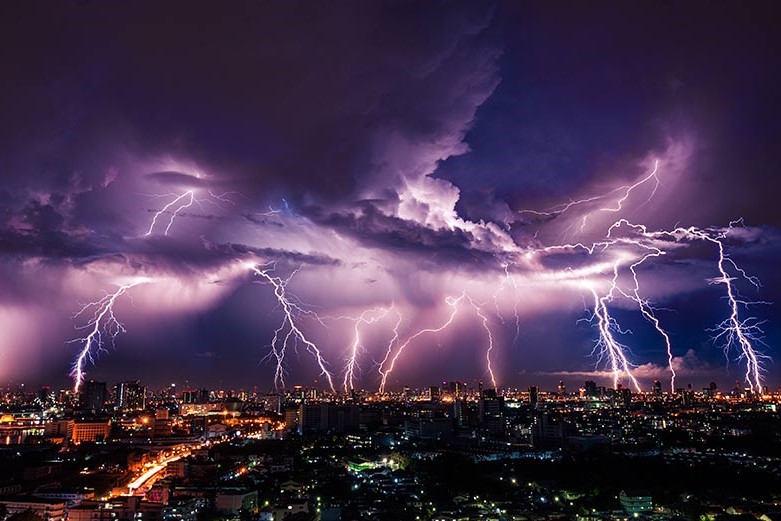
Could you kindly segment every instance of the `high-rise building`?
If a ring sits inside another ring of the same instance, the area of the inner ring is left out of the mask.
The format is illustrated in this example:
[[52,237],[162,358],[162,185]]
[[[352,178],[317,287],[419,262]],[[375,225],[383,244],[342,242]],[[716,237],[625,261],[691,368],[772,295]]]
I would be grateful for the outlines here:
[[622,507],[626,513],[635,517],[643,513],[653,511],[653,503],[652,496],[647,492],[627,492],[622,490],[619,495],[619,500]]
[[466,425],[466,404],[464,400],[460,398],[456,398],[453,403],[454,415],[456,422],[457,427],[462,427]]
[[430,386],[429,389],[429,397],[431,401],[438,401],[440,398],[440,387],[438,386]]
[[105,382],[98,382],[91,380],[84,383],[82,393],[80,397],[80,404],[82,408],[98,411],[103,411],[105,408],[105,404],[107,395]]
[[359,424],[359,414],[360,408],[352,404],[344,404],[344,405],[324,403],[302,403],[298,409],[298,431],[301,433],[322,432],[329,431],[341,433],[356,429]]
[[466,393],[466,385],[463,383],[455,381],[450,381],[447,385],[447,390],[450,395],[455,398],[463,397]]
[[689,406],[693,405],[694,401],[694,393],[692,389],[690,384],[687,389],[681,389],[678,394],[680,397],[682,406]]
[[186,404],[191,404],[198,403],[199,396],[199,392],[195,390],[186,390],[182,392],[181,399],[181,403]]
[[40,404],[45,407],[50,406],[55,404],[55,396],[50,387],[44,386],[39,390],[37,399]]
[[560,380],[558,386],[558,392],[559,396],[565,396],[566,394],[566,387],[563,380]]
[[612,394],[612,399],[613,405],[618,406],[622,406],[626,408],[631,407],[632,395],[631,388],[623,387],[620,383]]
[[495,389],[486,389],[482,394],[479,403],[479,419],[481,427],[488,433],[495,436],[501,436],[505,433],[504,401],[503,397],[498,396]]
[[536,408],[539,401],[539,391],[537,386],[530,386],[528,389],[529,403],[532,407]]
[[125,411],[143,410],[146,405],[146,388],[141,385],[139,381],[125,381],[117,384],[115,388],[116,400],[116,408]]
[[103,441],[109,437],[110,429],[110,421],[77,421],[71,420],[71,424],[69,428],[71,440],[76,444],[84,442]]
[[585,394],[587,397],[594,398],[599,397],[599,393],[595,382],[590,380],[585,382],[584,386],[585,390]]
[[294,430],[298,428],[299,422],[299,409],[296,407],[285,407],[283,412],[284,416],[285,428],[287,430]]
[[662,385],[660,381],[658,380],[654,380],[653,385],[653,391],[656,396],[662,396]]
[[278,413],[281,411],[282,403],[282,397],[278,394],[272,393],[264,396],[262,400],[263,405],[265,410],[268,411]]
[[566,422],[564,418],[547,414],[536,414],[532,420],[531,437],[531,442],[534,448],[551,448],[563,446],[567,436],[571,434],[573,430],[572,426]]

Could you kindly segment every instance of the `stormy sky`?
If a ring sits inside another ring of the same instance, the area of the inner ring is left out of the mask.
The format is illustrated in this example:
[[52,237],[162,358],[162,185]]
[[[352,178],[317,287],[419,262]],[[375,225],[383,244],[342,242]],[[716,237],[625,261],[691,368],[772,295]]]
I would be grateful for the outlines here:
[[[495,381],[500,386],[552,385],[563,377],[573,389],[587,379],[646,387],[657,377],[669,388],[672,366],[679,385],[748,385],[746,351],[736,333],[748,332],[766,385],[778,386],[781,372],[773,361],[779,340],[781,221],[777,145],[781,131],[779,38],[770,3],[389,2],[108,2],[6,2],[0,9],[0,383],[72,385],[74,362],[86,346],[85,377],[110,381],[137,377],[146,383],[260,388],[297,384],[371,389],[433,384],[442,380]],[[619,344],[631,374],[611,366],[610,338]],[[100,303],[74,315],[125,285],[131,285],[102,316]],[[718,325],[731,317],[731,287],[739,327],[719,336]],[[670,338],[671,352],[643,310],[650,311]],[[602,309],[608,314],[610,339],[598,328]],[[103,343],[82,341],[97,325]],[[725,252],[726,279],[719,271],[719,245]]]

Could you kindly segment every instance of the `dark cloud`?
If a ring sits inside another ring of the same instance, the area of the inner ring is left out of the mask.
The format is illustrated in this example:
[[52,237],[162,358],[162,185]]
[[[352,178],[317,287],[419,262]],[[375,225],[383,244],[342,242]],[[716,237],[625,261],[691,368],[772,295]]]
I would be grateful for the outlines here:
[[251,260],[251,255],[257,256],[264,262],[274,262],[281,261],[296,266],[308,265],[317,266],[337,266],[341,264],[340,260],[321,254],[309,254],[296,251],[291,251],[266,247],[258,247],[241,244],[220,244],[206,243],[205,245],[207,250],[214,253],[222,258],[242,258]]
[[497,269],[496,252],[474,248],[474,235],[461,229],[433,229],[415,222],[384,214],[373,205],[366,203],[358,211],[349,213],[324,213],[320,210],[309,208],[307,213],[315,223],[333,229],[346,236],[353,237],[363,245],[389,251],[402,256],[414,256],[431,269],[441,269],[443,265],[457,265],[464,269]]
[[202,179],[192,174],[185,173],[174,171],[164,171],[160,172],[153,172],[145,175],[145,178],[151,181],[164,185],[187,189],[192,188],[200,188],[206,186],[208,187],[208,183]]
[[[701,226],[743,217],[752,225],[767,223],[781,226],[781,214],[774,209],[775,194],[781,189],[772,156],[773,139],[781,130],[781,106],[778,87],[781,71],[775,56],[781,37],[772,22],[775,6],[769,3],[746,5],[698,1],[685,3],[576,5],[570,3],[500,2],[495,18],[505,37],[501,61],[502,83],[481,108],[475,124],[466,137],[472,153],[447,159],[436,174],[452,181],[472,200],[485,190],[493,190],[513,208],[545,208],[581,195],[594,195],[594,180],[633,180],[638,158],[665,150],[668,140],[694,136],[698,141],[696,154],[686,173],[690,186],[680,193],[666,226],[679,219]],[[472,219],[494,215],[495,209],[464,204]]]
[[[38,9],[30,4],[4,6],[6,23],[1,40],[8,84],[3,106],[4,128],[0,146],[4,172],[21,184],[29,184],[30,175],[47,177],[45,185],[76,172],[97,184],[105,178],[105,170],[124,161],[128,153],[140,157],[158,154],[185,157],[212,177],[233,177],[247,195],[323,198],[346,198],[377,183],[392,187],[403,175],[396,154],[420,143],[441,143],[444,155],[496,83],[496,69],[491,65],[500,46],[490,28],[492,5],[478,2],[421,5],[413,2],[351,2],[301,5],[289,2],[239,2],[215,12],[212,6],[188,2],[142,2],[117,7],[98,3],[62,3]],[[175,171],[152,174],[147,178],[168,183],[202,184]]]
[[[717,234],[732,220],[745,216],[747,226],[727,234],[727,252],[750,273],[768,281],[760,298],[775,301],[781,215],[777,210],[776,141],[781,126],[777,29],[767,7],[707,3],[585,6],[503,2],[344,1],[339,3],[274,1],[214,5],[201,2],[7,2],[0,6],[0,56],[4,77],[0,108],[0,324],[21,322],[18,336],[0,337],[0,354],[33,341],[39,318],[57,316],[66,326],[74,301],[102,294],[122,277],[155,276],[145,303],[160,314],[175,309],[201,314],[194,325],[155,324],[132,341],[164,359],[172,342],[187,358],[231,360],[216,347],[222,337],[246,348],[274,327],[247,319],[257,302],[231,284],[247,272],[229,270],[239,259],[281,263],[286,273],[303,265],[295,288],[328,305],[355,306],[399,301],[435,324],[444,298],[482,283],[486,301],[519,296],[535,310],[556,304],[566,317],[533,319],[528,341],[547,348],[535,356],[582,374],[570,355],[573,349],[591,350],[589,331],[562,332],[573,320],[572,303],[544,293],[549,288],[511,289],[506,274],[533,276],[609,260],[614,250],[589,255],[579,248],[521,261],[526,249],[601,237],[614,213],[599,212],[603,199],[557,214],[517,213],[521,209],[546,210],[576,198],[605,194],[647,171],[650,158],[661,157],[664,164],[656,198],[647,204],[643,196],[627,201],[627,217],[654,226],[695,225]],[[724,318],[717,287],[706,287],[714,275],[714,245],[666,236],[670,254],[642,266],[650,296],[699,320],[669,319],[689,347],[703,340],[703,326]],[[773,308],[759,312],[768,321],[771,346],[779,339]],[[665,360],[649,350],[641,352],[655,372]],[[584,237],[577,234],[585,212],[596,212]],[[714,364],[698,347],[688,363]],[[192,204],[170,206],[177,196],[192,191]],[[471,349],[476,338],[453,339],[459,350]],[[621,321],[633,320],[627,307],[615,302]],[[653,333],[639,334],[639,344],[653,343]],[[224,293],[203,289],[220,281]],[[578,308],[579,292],[568,287]],[[197,331],[209,330],[208,343]]]

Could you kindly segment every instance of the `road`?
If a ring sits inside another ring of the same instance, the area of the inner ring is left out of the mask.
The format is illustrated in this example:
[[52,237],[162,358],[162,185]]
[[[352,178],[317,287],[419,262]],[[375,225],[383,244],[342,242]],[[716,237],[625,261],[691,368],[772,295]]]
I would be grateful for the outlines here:
[[189,456],[194,451],[209,445],[209,443],[201,443],[190,447],[182,448],[175,450],[173,454],[163,459],[158,460],[148,468],[140,475],[136,477],[127,485],[128,493],[131,495],[137,493],[142,487],[153,484],[160,472],[164,471],[167,465],[170,463]]

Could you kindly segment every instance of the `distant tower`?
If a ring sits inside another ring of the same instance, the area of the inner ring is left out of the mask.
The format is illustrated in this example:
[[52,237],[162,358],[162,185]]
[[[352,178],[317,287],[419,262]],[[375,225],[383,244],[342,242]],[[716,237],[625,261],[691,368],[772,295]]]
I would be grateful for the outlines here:
[[653,390],[655,395],[658,396],[662,396],[662,385],[660,381],[658,380],[654,380],[653,385]]
[[144,386],[140,385],[139,381],[126,381],[118,383],[115,388],[116,400],[115,408],[122,410],[143,410],[146,405],[146,390]]
[[534,408],[536,408],[538,404],[539,397],[538,392],[538,387],[536,386],[530,386],[528,389],[529,400],[529,404]]
[[560,380],[558,386],[558,392],[559,396],[564,396],[566,393],[566,387],[563,380]]
[[490,434],[496,436],[500,436],[504,435],[505,428],[504,409],[504,399],[496,394],[495,389],[488,389],[483,392],[478,403],[479,409],[479,422],[481,427]]
[[460,398],[456,398],[453,403],[454,415],[456,422],[457,426],[461,427],[465,426],[466,412],[466,404],[464,400]]
[[98,382],[90,380],[84,384],[83,391],[80,398],[80,403],[83,408],[98,411],[104,411],[107,394],[106,382]]

